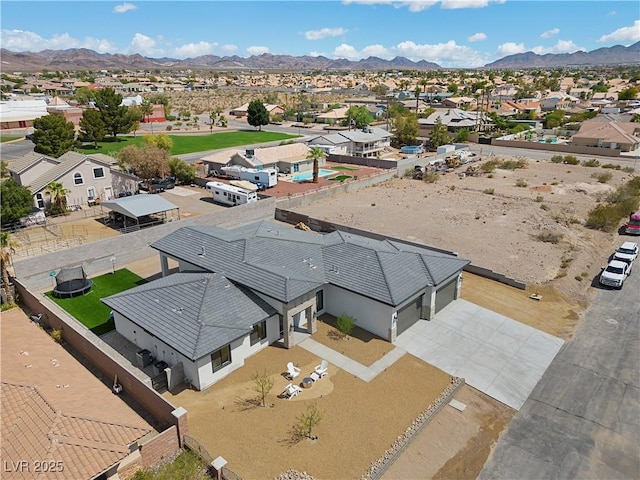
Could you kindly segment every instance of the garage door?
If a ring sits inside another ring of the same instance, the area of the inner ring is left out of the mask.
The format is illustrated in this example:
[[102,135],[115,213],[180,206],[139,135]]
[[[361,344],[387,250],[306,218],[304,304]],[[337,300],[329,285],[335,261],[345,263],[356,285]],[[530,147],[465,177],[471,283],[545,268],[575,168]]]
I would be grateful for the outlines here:
[[453,279],[453,280],[437,290],[436,295],[435,309],[435,313],[439,312],[443,308],[455,299],[456,287],[457,283],[457,279]]
[[422,294],[419,298],[409,304],[398,311],[397,320],[397,335],[401,334],[420,319],[421,315],[423,297]]

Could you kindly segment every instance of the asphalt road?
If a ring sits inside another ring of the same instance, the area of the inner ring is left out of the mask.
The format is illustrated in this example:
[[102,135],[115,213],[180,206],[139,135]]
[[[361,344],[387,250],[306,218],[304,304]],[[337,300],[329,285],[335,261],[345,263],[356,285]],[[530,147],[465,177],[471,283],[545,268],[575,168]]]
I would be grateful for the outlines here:
[[[595,278],[592,284],[598,291],[583,323],[572,340],[562,348],[518,414],[512,420],[480,474],[480,479],[629,479],[640,479],[640,265],[636,265],[621,290],[600,289]],[[630,239],[621,237],[620,242]]]
[[29,153],[33,151],[35,145],[29,140],[21,140],[23,141],[0,144],[0,160],[7,162],[18,159]]

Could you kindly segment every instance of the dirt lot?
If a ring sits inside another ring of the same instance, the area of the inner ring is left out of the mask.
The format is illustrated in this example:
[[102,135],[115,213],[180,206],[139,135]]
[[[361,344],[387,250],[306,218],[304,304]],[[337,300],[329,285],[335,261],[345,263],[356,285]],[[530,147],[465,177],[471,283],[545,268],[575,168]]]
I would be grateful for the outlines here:
[[[589,211],[601,197],[632,176],[623,172],[594,168],[531,161],[525,170],[496,170],[492,176],[460,178],[456,173],[443,174],[435,184],[404,178],[393,179],[382,184],[313,204],[296,210],[310,216],[417,242],[452,251],[480,266],[491,269],[545,291],[545,295],[550,296],[553,287],[579,305],[581,312],[590,300],[589,287],[618,239],[612,239],[611,235],[587,229],[582,226]],[[607,184],[599,183],[590,175],[610,171],[614,176]],[[547,234],[556,235],[558,243],[543,242],[538,236]]]

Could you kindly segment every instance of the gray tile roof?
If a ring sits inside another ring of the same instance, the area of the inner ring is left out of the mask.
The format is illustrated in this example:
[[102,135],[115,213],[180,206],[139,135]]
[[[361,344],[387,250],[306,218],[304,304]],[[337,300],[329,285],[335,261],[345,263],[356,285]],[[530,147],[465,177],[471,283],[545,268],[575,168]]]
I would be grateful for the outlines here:
[[42,159],[45,158],[53,162],[58,163],[60,162],[59,159],[52,158],[40,153],[34,152],[29,152],[29,153],[20,158],[15,160],[11,162],[7,168],[10,171],[20,174],[29,168],[37,163]]
[[280,301],[287,302],[329,283],[390,305],[398,305],[426,286],[437,285],[459,271],[470,262],[452,255],[388,240],[379,240],[339,231],[324,235],[294,229],[263,221],[228,230],[218,227],[184,227],[152,244],[153,248],[206,270],[220,273],[236,282]]
[[248,289],[235,284],[221,274],[211,273],[177,273],[151,282],[121,293],[102,299],[104,303],[179,352],[191,360],[196,360],[251,332],[253,325],[277,313],[274,308]]

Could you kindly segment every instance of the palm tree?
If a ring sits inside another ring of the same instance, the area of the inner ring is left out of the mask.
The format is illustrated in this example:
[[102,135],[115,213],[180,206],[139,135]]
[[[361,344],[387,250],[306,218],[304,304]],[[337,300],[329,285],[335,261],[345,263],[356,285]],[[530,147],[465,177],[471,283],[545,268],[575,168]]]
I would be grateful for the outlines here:
[[71,190],[66,189],[62,183],[54,181],[47,185],[45,192],[51,196],[51,201],[54,207],[50,209],[56,213],[62,213],[66,212],[66,203],[67,201],[66,196]]
[[11,263],[11,256],[15,251],[15,247],[19,246],[19,244],[10,238],[10,234],[6,232],[1,232],[0,237],[1,253],[0,255],[1,271],[4,288],[8,304],[11,305],[15,303],[15,300],[9,282],[9,266]]
[[310,148],[306,158],[313,160],[313,183],[318,183],[319,171],[319,160],[326,158],[326,152],[320,147],[315,146]]

